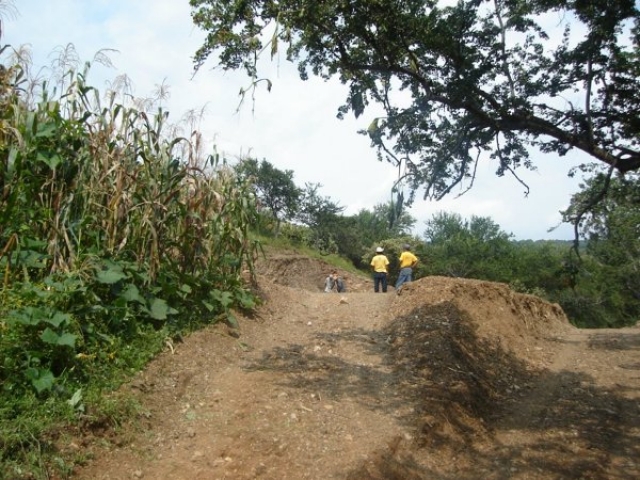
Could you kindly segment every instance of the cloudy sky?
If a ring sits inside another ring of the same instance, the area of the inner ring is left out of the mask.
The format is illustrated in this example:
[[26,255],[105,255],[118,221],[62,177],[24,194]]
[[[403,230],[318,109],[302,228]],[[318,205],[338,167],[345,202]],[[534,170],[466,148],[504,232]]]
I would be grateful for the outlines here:
[[[14,11],[5,8],[0,10],[4,23],[2,44],[29,45],[35,67],[45,74],[60,50],[72,43],[81,61],[91,61],[99,50],[108,49],[114,67],[110,69],[94,64],[88,83],[102,90],[117,75],[125,74],[132,80],[136,96],[149,97],[160,83],[170,86],[170,97],[164,104],[175,123],[188,111],[204,109],[206,113],[201,129],[207,140],[230,159],[246,155],[267,160],[281,170],[293,170],[295,184],[321,183],[320,193],[340,203],[348,215],[387,201],[398,171],[389,164],[379,162],[366,137],[356,131],[367,127],[375,116],[374,112],[366,112],[358,119],[337,120],[336,114],[346,95],[346,89],[338,83],[311,79],[305,82],[298,78],[295,69],[283,59],[270,64],[271,93],[264,88],[256,90],[254,102],[246,102],[238,111],[239,91],[248,84],[243,74],[216,70],[213,59],[193,77],[192,58],[204,35],[192,25],[188,0],[16,0]],[[572,227],[561,222],[559,211],[567,207],[571,195],[577,191],[579,180],[566,176],[570,168],[585,159],[578,155],[561,158],[554,155],[535,154],[533,159],[539,170],[519,172],[531,189],[526,198],[523,186],[511,177],[496,178],[494,165],[486,164],[480,169],[473,190],[460,197],[453,195],[439,202],[416,201],[410,212],[417,220],[415,234],[422,235],[424,222],[440,211],[456,213],[467,219],[473,215],[489,217],[517,239],[572,239]],[[9,2],[0,0],[0,6]]]

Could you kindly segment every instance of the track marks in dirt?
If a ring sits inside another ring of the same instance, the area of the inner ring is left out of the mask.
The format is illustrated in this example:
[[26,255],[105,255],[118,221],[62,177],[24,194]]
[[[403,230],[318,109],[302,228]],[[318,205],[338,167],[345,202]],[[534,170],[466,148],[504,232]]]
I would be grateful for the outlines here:
[[[559,346],[556,356],[549,368],[539,376],[534,388],[502,413],[495,426],[496,445],[486,453],[503,478],[555,478],[560,479],[577,478],[640,478],[640,472],[637,460],[640,456],[640,412],[638,401],[640,378],[633,379],[623,371],[625,363],[638,354],[638,345],[625,352],[609,350],[609,342],[636,342],[624,331],[592,331],[576,329],[558,340]],[[599,341],[603,341],[604,349],[596,347]]]
[[[503,285],[460,279],[428,278],[409,285],[401,296],[377,294],[364,289],[344,295],[320,293],[315,274],[307,289],[282,286],[263,279],[261,285],[265,303],[252,318],[241,317],[240,338],[229,337],[222,325],[192,334],[175,352],[160,356],[131,385],[141,397],[144,429],[101,447],[97,441],[91,447],[97,459],[77,474],[77,478],[97,479],[162,478],[198,480],[225,479],[314,479],[385,480],[452,479],[599,479],[639,477],[640,330],[586,332],[571,328],[559,308],[534,297],[515,294]],[[305,270],[287,262],[289,276]]]

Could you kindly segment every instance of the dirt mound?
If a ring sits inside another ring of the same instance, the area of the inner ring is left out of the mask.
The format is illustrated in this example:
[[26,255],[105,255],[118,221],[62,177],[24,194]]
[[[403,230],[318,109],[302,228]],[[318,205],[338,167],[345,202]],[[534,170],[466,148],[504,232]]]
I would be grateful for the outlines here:
[[435,448],[453,458],[478,440],[488,441],[492,433],[492,423],[506,406],[518,400],[526,389],[531,388],[549,359],[550,343],[572,329],[562,309],[539,298],[513,292],[506,285],[475,280],[428,277],[407,285],[394,305],[395,317],[383,330],[388,339],[387,359],[393,367],[398,387],[408,392],[414,406],[410,423],[418,427],[413,444],[395,443],[379,452],[373,465],[369,462],[353,472],[350,478],[393,479],[425,478],[423,469],[407,468],[408,465],[429,465],[436,471],[436,467],[428,457]]
[[400,303],[395,313],[400,317],[410,316],[413,311],[422,308],[432,308],[442,305],[450,305],[467,318],[477,336],[485,340],[498,342],[504,349],[525,360],[535,363],[539,358],[536,340],[551,340],[573,329],[561,307],[556,304],[552,304],[538,297],[514,292],[506,284],[469,279],[441,277],[428,277],[411,283],[403,289]]
[[257,289],[265,300],[251,318],[239,314],[241,329],[231,337],[223,324],[198,332],[157,359],[126,388],[135,393],[141,404],[143,432],[121,427],[120,435],[105,446],[107,437],[78,441],[95,460],[77,473],[76,478],[97,479],[162,478],[197,480],[224,479],[347,479],[351,480],[492,479],[634,478],[640,475],[637,459],[640,452],[640,381],[637,354],[640,349],[640,330],[584,332],[571,327],[561,309],[536,297],[512,292],[505,284],[430,276],[406,285],[401,293],[374,294],[370,279],[342,272],[348,283],[348,294],[322,293],[322,283],[331,266],[299,255],[270,255],[260,262]]

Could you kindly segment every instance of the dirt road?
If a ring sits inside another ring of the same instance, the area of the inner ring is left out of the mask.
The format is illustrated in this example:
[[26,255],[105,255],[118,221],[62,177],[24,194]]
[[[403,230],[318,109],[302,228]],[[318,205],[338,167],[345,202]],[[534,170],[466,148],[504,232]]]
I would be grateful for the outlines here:
[[401,294],[374,294],[364,281],[345,294],[323,294],[313,282],[296,289],[260,280],[265,303],[253,318],[242,318],[239,337],[221,325],[196,333],[162,355],[125,388],[135,391],[143,405],[138,426],[123,426],[116,436],[89,436],[78,446],[94,459],[72,477],[80,479],[314,479],[585,479],[640,478],[640,328],[610,331],[580,331],[570,326],[561,310],[534,297],[514,293],[502,284],[430,277],[410,284]]

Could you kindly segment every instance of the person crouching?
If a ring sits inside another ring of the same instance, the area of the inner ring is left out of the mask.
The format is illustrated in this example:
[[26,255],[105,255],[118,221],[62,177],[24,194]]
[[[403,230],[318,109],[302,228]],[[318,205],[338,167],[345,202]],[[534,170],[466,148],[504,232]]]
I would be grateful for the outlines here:
[[335,270],[325,279],[325,287],[324,292],[327,293],[333,291],[334,289],[339,293],[345,292],[345,287],[343,279],[339,276],[337,271]]

